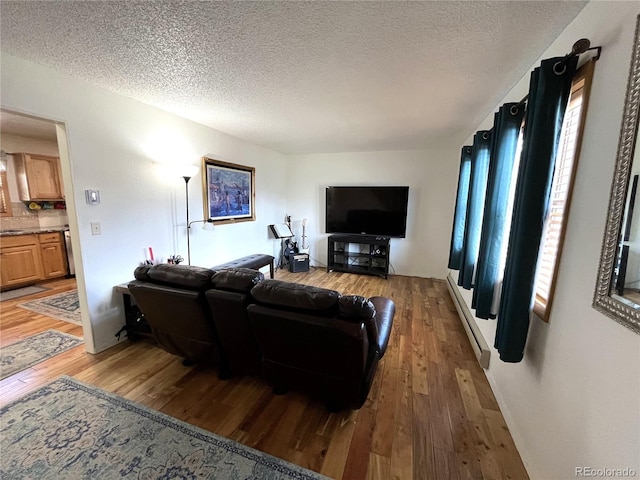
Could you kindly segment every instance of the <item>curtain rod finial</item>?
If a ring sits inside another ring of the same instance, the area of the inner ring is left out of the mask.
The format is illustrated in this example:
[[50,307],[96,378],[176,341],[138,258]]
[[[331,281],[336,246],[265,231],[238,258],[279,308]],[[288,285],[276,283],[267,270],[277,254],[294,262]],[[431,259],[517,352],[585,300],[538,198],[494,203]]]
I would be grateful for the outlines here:
[[590,40],[585,38],[582,38],[575,42],[572,48],[571,54],[574,55],[578,55],[583,53],[587,51],[590,47]]

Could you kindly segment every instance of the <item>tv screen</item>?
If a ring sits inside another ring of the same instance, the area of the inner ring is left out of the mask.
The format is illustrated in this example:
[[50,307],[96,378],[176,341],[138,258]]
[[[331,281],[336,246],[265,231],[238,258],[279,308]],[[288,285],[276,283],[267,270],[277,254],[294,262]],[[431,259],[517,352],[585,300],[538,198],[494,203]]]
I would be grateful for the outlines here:
[[362,234],[393,237],[405,237],[406,229],[408,198],[409,186],[331,186],[326,188],[326,233]]

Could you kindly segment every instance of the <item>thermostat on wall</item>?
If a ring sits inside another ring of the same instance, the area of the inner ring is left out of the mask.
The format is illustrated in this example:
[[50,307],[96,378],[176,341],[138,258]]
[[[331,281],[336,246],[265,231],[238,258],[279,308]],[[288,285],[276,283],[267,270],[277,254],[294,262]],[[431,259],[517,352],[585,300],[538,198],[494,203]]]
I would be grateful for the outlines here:
[[85,190],[86,202],[87,204],[91,205],[95,205],[100,204],[100,195],[98,190]]

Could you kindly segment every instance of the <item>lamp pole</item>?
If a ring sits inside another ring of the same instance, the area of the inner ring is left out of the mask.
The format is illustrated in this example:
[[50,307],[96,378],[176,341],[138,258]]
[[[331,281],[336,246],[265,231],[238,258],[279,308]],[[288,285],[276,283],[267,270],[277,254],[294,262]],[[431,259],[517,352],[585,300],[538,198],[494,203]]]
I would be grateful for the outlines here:
[[186,212],[187,237],[188,259],[188,265],[190,265],[190,236],[189,227],[190,229],[189,220],[189,205],[188,184],[191,176],[183,176],[185,183]]

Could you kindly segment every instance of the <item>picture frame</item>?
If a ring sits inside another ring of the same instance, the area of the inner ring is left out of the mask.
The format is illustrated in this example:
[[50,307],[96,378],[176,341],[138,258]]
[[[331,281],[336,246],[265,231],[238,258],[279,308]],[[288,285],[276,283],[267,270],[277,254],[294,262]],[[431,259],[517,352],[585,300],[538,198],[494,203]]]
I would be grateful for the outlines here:
[[213,219],[214,224],[248,221],[255,221],[255,168],[221,161],[203,156],[204,219]]

